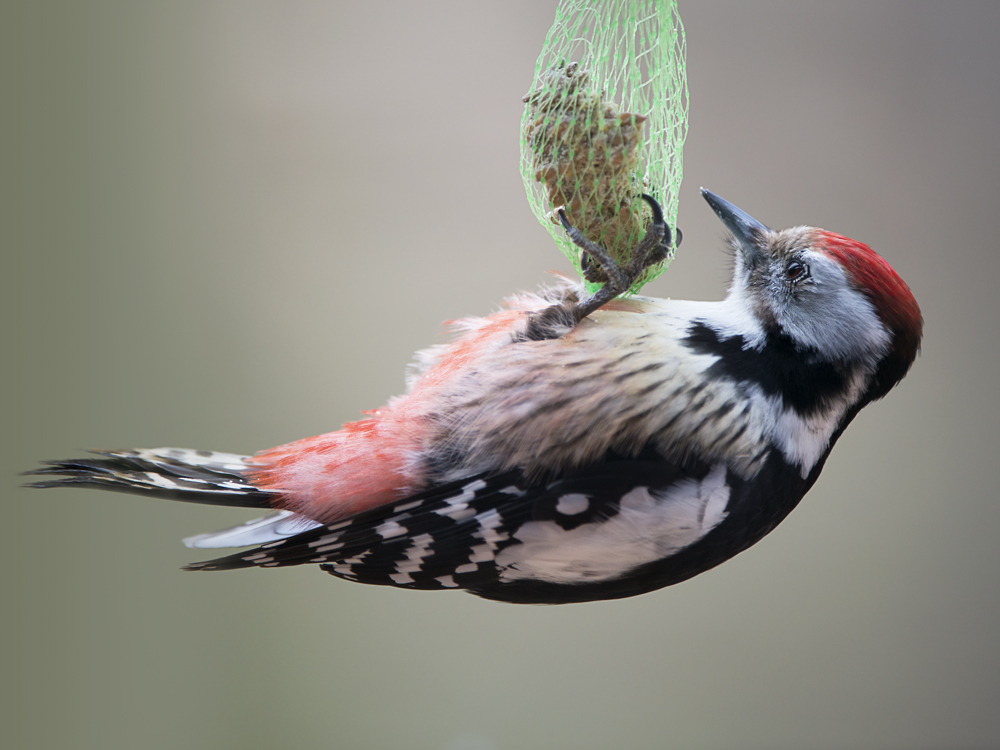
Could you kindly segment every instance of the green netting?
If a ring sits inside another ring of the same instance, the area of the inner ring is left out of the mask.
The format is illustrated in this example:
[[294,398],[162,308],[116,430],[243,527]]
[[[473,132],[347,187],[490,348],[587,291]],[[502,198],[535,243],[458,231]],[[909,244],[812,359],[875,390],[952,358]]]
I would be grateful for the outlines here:
[[[659,200],[669,225],[675,226],[682,173],[682,148],[687,128],[686,47],[676,0],[562,0],[537,62],[522,121],[521,158],[522,174],[531,208],[581,274],[580,251],[565,235],[553,210],[564,206],[570,221],[622,262],[642,236],[651,214],[639,195],[644,192]],[[671,258],[648,269],[630,291],[634,292],[665,269]],[[587,283],[591,292],[601,284]]]

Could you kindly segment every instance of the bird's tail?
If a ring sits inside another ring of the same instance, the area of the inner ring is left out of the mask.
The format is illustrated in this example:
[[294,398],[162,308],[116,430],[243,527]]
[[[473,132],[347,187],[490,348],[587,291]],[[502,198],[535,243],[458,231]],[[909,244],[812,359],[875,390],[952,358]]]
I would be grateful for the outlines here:
[[25,474],[53,477],[29,483],[28,487],[44,488],[57,487],[85,487],[119,491],[188,502],[237,507],[270,508],[278,493],[259,489],[249,482],[250,457],[225,453],[172,448],[114,451],[92,451],[101,458],[86,458],[43,462],[45,466]]
[[[174,500],[224,506],[273,509],[280,492],[260,489],[249,482],[249,472],[256,467],[249,456],[178,448],[160,448],[117,451],[92,451],[102,457],[44,462],[45,466],[25,474],[54,477],[27,484],[36,488],[67,487],[85,487],[119,491]],[[321,524],[287,510],[282,511],[216,532],[196,535],[183,540],[187,546],[195,548],[234,547],[266,543],[285,539]]]

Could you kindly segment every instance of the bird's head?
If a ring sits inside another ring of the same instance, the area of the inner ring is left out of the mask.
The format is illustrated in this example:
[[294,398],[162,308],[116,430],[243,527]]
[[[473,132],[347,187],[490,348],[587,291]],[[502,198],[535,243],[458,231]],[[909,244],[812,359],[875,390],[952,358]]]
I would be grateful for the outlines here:
[[918,351],[922,333],[922,315],[908,286],[885,260],[865,244],[825,230],[806,226],[774,231],[724,199],[704,189],[702,194],[732,235],[735,265],[730,298],[744,306],[766,334],[788,337],[806,356],[814,356],[829,362],[869,366],[875,374],[870,398],[881,398],[906,374]]

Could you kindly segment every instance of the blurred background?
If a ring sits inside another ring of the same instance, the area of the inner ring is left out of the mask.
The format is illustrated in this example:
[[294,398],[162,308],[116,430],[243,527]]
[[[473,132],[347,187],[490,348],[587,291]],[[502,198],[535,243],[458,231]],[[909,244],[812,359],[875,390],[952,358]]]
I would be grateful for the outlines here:
[[887,258],[912,287],[927,319],[923,351],[902,387],[862,413],[837,446],[816,488],[772,535],[738,558],[689,582],[632,600],[558,607],[500,605],[458,593],[417,593],[348,584],[309,568],[194,575],[177,568],[203,556],[180,545],[180,537],[241,522],[253,514],[90,491],[22,491],[17,472],[91,448],[175,445],[246,453],[335,428],[403,390],[404,367],[415,350],[441,341],[441,320],[493,311],[507,293],[544,284],[546,269],[569,269],[527,207],[518,167],[520,104],[554,13],[555,1],[453,2],[13,2],[2,9],[2,453],[2,746],[6,748],[388,748],[462,750],[557,748],[984,748],[1000,746],[1000,500],[996,489],[1000,248],[996,233],[1000,164],[1000,3],[685,1],[691,119],[679,221],[686,239],[673,266],[646,293],[694,299],[721,299],[728,283],[721,225],[696,193],[703,184],[774,227],[811,223],[867,242]]

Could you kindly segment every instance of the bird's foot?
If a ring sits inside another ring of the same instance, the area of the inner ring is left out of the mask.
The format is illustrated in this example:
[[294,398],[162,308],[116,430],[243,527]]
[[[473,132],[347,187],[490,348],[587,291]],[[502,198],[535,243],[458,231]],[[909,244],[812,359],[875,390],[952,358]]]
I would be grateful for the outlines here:
[[526,335],[530,340],[556,337],[611,300],[629,290],[649,267],[666,259],[673,241],[674,247],[679,246],[682,236],[678,228],[673,235],[664,219],[661,207],[655,199],[644,193],[641,198],[651,207],[652,219],[646,229],[646,233],[631,253],[627,262],[618,263],[604,247],[592,241],[579,229],[570,224],[564,209],[558,209],[558,216],[569,238],[582,250],[581,265],[586,280],[594,282],[603,281],[603,285],[594,294],[572,303],[564,302],[545,309],[531,317]]

